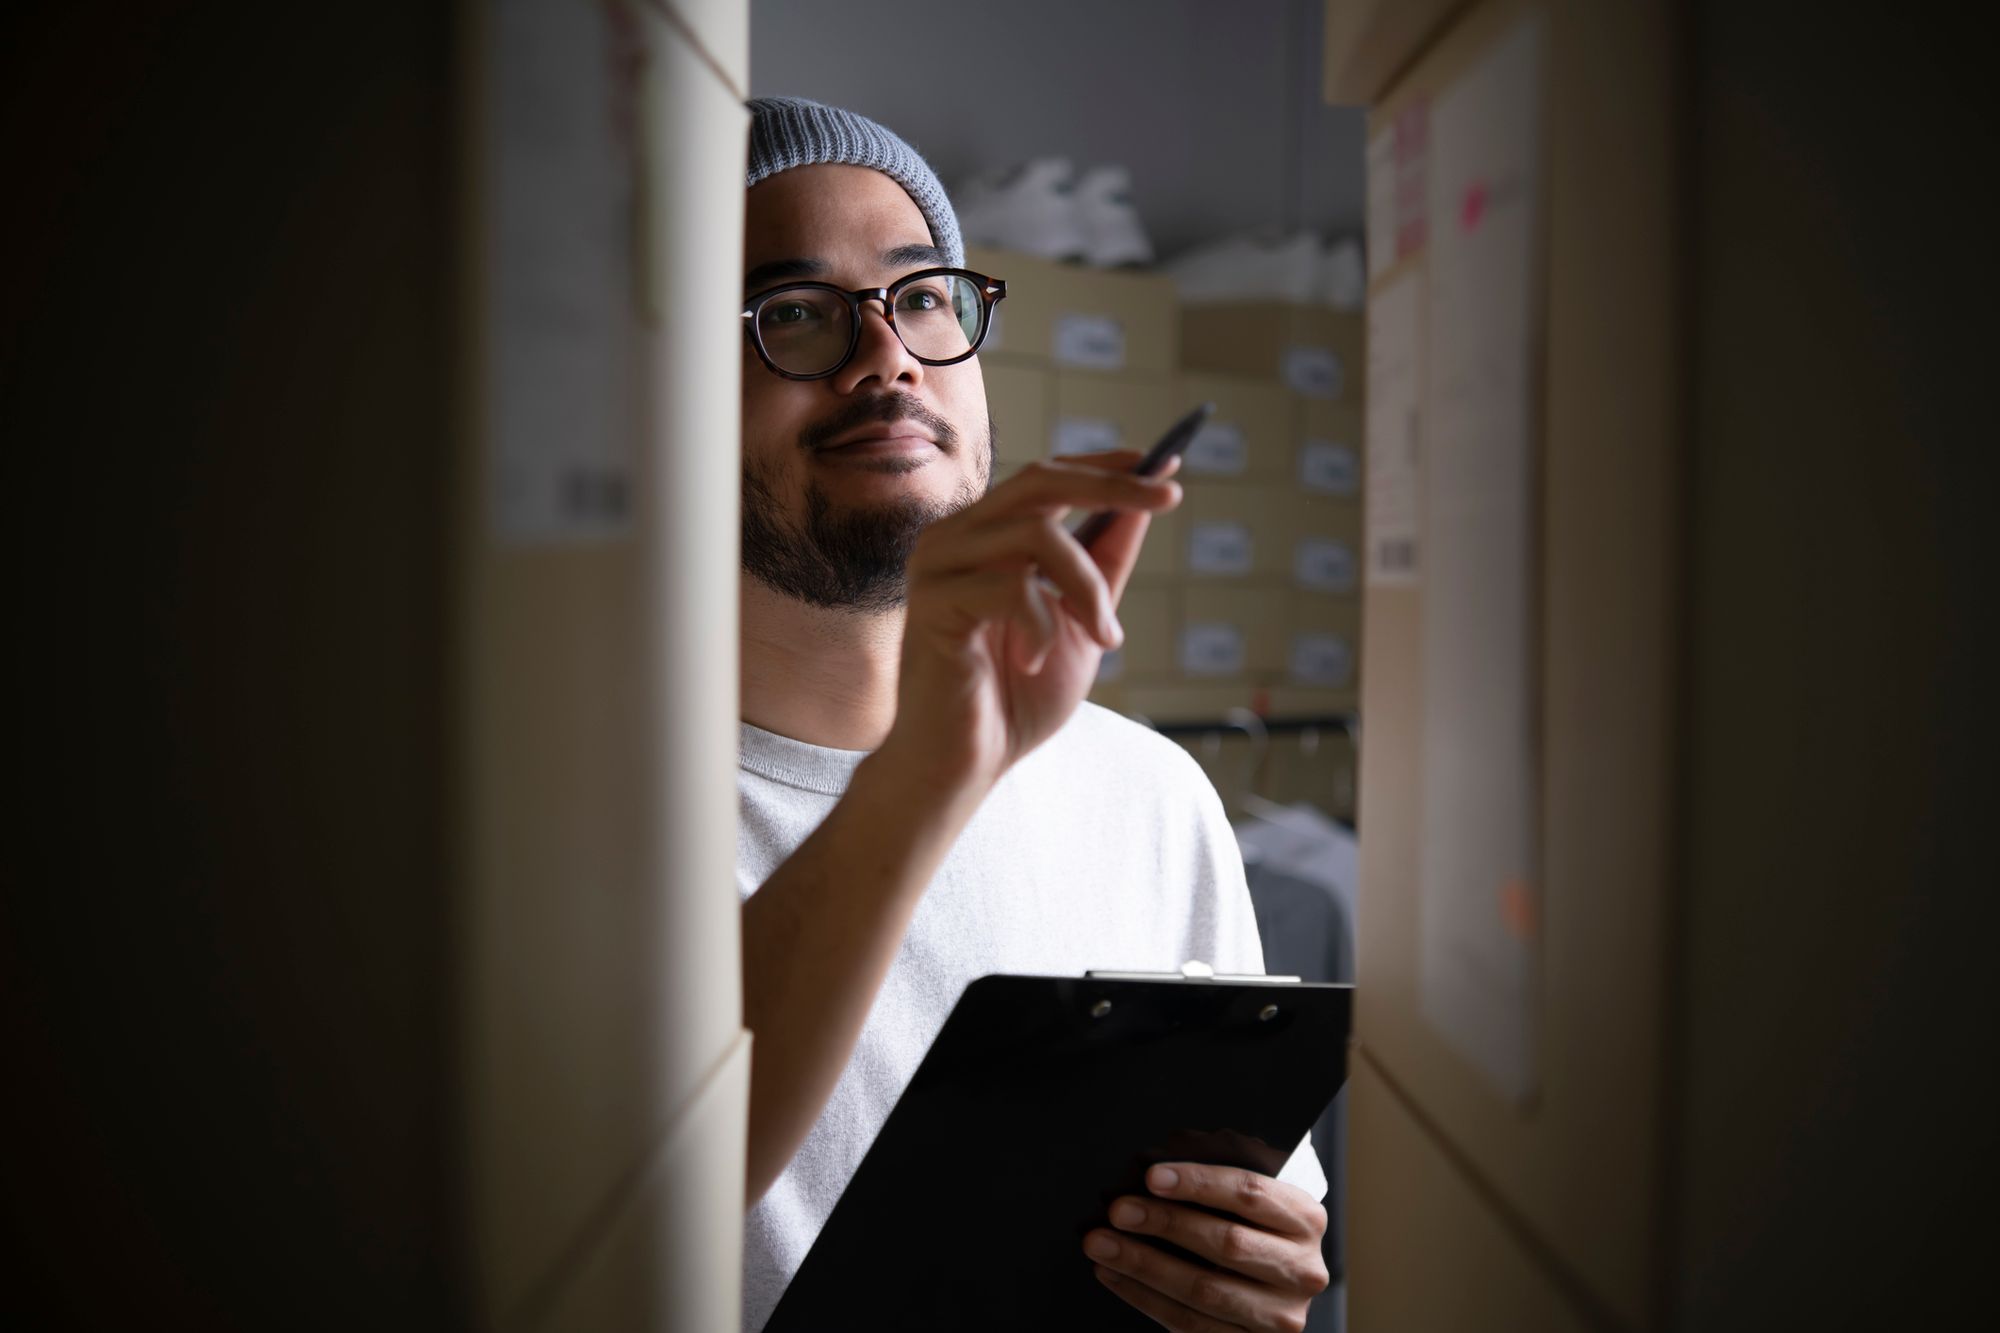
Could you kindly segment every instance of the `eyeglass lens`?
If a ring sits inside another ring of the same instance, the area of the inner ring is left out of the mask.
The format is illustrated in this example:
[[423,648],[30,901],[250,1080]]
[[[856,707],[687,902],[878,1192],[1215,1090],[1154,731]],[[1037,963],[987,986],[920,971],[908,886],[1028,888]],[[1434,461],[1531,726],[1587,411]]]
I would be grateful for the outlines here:
[[[765,352],[776,365],[791,374],[819,374],[833,368],[846,355],[852,336],[853,308],[844,296],[817,287],[781,289],[766,299],[757,313],[758,334]],[[981,293],[975,283],[961,276],[940,274],[919,279],[895,292],[894,325],[908,351],[925,361],[949,361],[970,351],[984,312]]]

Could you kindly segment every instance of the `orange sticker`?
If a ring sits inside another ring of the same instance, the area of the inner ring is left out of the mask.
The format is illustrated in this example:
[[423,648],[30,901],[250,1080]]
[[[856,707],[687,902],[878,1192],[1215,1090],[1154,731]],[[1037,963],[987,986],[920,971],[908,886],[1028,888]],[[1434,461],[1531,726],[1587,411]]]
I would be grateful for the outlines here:
[[1530,885],[1521,879],[1512,879],[1499,886],[1498,903],[1502,922],[1516,939],[1527,940],[1534,938],[1538,927],[1535,895]]

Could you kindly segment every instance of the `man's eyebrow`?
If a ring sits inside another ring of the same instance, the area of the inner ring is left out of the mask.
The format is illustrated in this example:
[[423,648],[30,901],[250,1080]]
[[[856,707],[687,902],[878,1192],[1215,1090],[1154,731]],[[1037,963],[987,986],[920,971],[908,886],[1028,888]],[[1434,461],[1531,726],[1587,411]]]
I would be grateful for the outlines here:
[[744,292],[749,293],[755,292],[775,281],[788,278],[816,278],[828,273],[830,266],[823,260],[807,258],[792,258],[767,262],[749,270],[744,279]]
[[[775,282],[787,279],[824,277],[830,270],[830,265],[823,260],[810,258],[791,258],[767,262],[752,269],[745,275],[744,290],[746,294],[757,292]],[[933,244],[908,244],[895,247],[882,253],[881,262],[886,269],[941,267],[949,266],[950,256],[945,250]]]
[[906,244],[883,252],[882,259],[884,266],[893,269],[909,266],[920,267],[947,267],[950,263],[950,257],[946,251],[932,244]]

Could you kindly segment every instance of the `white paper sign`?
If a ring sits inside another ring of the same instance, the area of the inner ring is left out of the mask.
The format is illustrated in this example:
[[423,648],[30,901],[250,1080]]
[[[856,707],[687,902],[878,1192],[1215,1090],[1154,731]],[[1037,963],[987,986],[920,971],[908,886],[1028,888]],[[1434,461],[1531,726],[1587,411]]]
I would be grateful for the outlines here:
[[1340,688],[1352,682],[1354,665],[1352,648],[1345,636],[1330,632],[1299,632],[1292,637],[1289,656],[1290,676],[1299,683]]
[[1250,574],[1254,557],[1253,539],[1249,527],[1241,522],[1226,520],[1209,520],[1190,524],[1187,531],[1186,546],[1188,565],[1191,572],[1208,575],[1240,576]]
[[1366,581],[1375,586],[1408,586],[1417,583],[1421,568],[1419,469],[1419,397],[1422,379],[1422,280],[1419,272],[1407,272],[1379,290],[1368,303],[1368,345],[1369,375],[1366,414],[1367,477],[1365,491]]
[[487,231],[483,277],[488,315],[484,386],[489,474],[489,528],[508,544],[564,544],[625,538],[631,532],[635,500],[633,480],[650,337],[641,316],[634,236],[638,189],[632,130],[620,133],[620,110],[638,102],[611,58],[615,38],[602,6],[545,6],[515,0],[497,6],[488,28],[490,75],[483,117]]
[[1358,453],[1352,445],[1321,439],[1308,439],[1301,444],[1298,456],[1298,473],[1301,484],[1309,490],[1340,497],[1352,497],[1359,492],[1361,467]]
[[1123,446],[1122,431],[1116,422],[1106,419],[1082,417],[1063,417],[1057,419],[1052,430],[1052,453],[1057,456],[1092,453],[1117,449]]
[[1125,334],[1121,322],[1107,315],[1071,312],[1057,315],[1052,332],[1052,355],[1057,364],[1103,370],[1119,370],[1124,368],[1126,360]]
[[1299,540],[1294,547],[1294,576],[1297,583],[1305,588],[1339,594],[1350,594],[1355,590],[1357,579],[1357,562],[1353,549],[1344,542],[1333,538],[1307,537]]
[[1240,475],[1248,469],[1248,445],[1241,428],[1233,422],[1210,421],[1199,430],[1184,453],[1183,467],[1188,473],[1210,475]]
[[1179,657],[1182,673],[1192,676],[1224,676],[1241,674],[1245,665],[1244,639],[1239,626],[1225,622],[1194,622],[1186,625],[1181,632]]
[[1433,105],[1431,119],[1423,477],[1424,549],[1418,984],[1421,1011],[1442,1037],[1506,1097],[1525,1101],[1538,1085],[1539,951],[1535,926],[1540,888],[1539,681],[1535,665],[1537,564],[1535,371],[1540,362],[1542,22],[1531,18],[1515,27]]
[[1305,396],[1327,399],[1339,398],[1344,390],[1345,369],[1339,356],[1332,348],[1314,345],[1294,344],[1284,350],[1281,365],[1281,379],[1294,391]]

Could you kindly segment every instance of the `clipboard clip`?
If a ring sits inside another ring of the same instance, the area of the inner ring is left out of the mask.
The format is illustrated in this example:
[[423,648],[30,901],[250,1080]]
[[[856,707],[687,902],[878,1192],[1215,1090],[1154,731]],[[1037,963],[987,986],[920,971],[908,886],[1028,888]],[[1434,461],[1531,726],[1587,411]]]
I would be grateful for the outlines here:
[[1089,970],[1084,973],[1084,979],[1167,981],[1209,981],[1229,983],[1300,983],[1301,977],[1294,975],[1239,974],[1216,974],[1210,964],[1199,960],[1189,960],[1181,965],[1177,972],[1142,972]]

